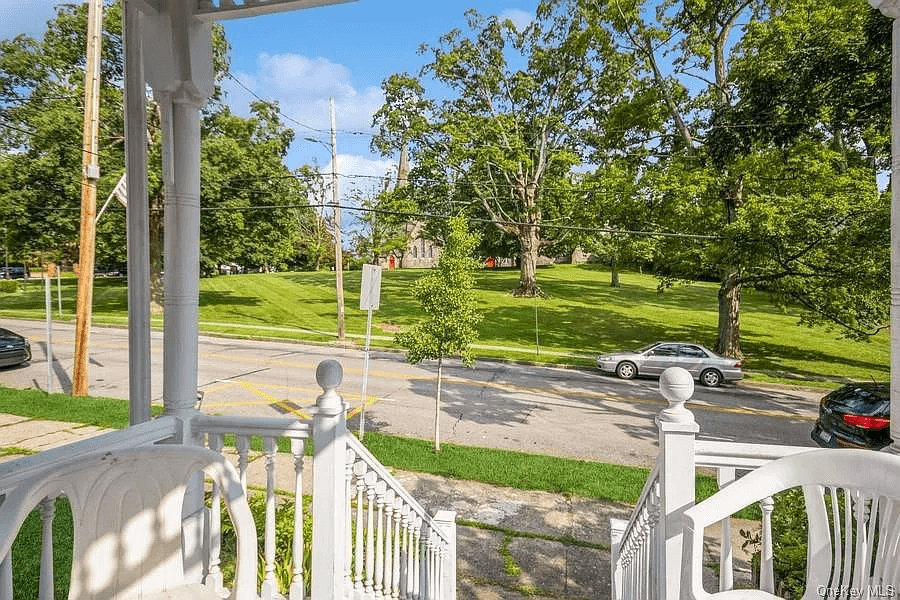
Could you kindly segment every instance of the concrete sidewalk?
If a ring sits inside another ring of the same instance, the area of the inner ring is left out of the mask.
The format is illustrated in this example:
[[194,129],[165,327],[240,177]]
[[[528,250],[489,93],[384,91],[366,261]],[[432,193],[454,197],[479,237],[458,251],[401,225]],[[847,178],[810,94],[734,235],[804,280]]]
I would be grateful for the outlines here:
[[[521,600],[537,597],[577,599],[601,599],[609,597],[609,521],[610,517],[625,518],[631,513],[628,506],[542,492],[524,491],[418,473],[393,472],[406,489],[432,514],[440,509],[456,510],[458,523],[458,599],[463,600]],[[105,430],[80,424],[37,420],[0,413],[0,462],[97,435]],[[279,476],[278,487],[285,490],[293,488],[289,478],[293,472],[289,456],[279,455],[275,470]],[[265,470],[262,460],[253,460],[247,472],[251,485],[265,486]],[[309,482],[304,482],[304,490],[310,490]]]

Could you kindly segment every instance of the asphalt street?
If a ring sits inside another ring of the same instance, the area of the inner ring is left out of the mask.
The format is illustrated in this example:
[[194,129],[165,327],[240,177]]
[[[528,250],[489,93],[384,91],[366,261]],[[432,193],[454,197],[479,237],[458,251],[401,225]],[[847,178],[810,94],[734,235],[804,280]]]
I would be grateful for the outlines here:
[[[470,370],[457,361],[445,361],[440,425],[442,441],[519,450],[648,467],[656,457],[656,415],[666,404],[654,379],[620,380],[595,371],[480,361]],[[204,413],[267,416],[295,415],[304,418],[321,390],[315,383],[315,368],[321,360],[334,357],[344,366],[344,379],[339,391],[351,405],[351,428],[358,429],[364,358],[362,349],[200,336],[198,388],[204,393],[201,408]],[[709,390],[698,386],[688,405],[700,425],[702,439],[813,446],[809,438],[821,391],[775,386],[764,389],[742,383]],[[373,351],[370,356],[367,390],[366,429],[430,439],[434,422],[435,363],[408,365],[399,353]],[[127,329],[96,327],[92,330],[89,379],[91,396],[128,397]],[[46,324],[42,322],[0,319],[0,326],[30,337],[34,355],[30,365],[0,369],[0,385],[48,389]],[[74,324],[53,323],[52,391],[70,391],[74,344]],[[162,332],[152,333],[153,403],[162,403]]]

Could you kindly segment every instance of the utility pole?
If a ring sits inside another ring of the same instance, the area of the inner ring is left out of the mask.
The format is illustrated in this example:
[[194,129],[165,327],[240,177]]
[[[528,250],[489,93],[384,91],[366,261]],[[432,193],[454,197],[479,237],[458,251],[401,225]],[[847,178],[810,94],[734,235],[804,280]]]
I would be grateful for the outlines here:
[[92,310],[92,295],[94,267],[95,224],[97,181],[99,177],[99,162],[98,158],[100,62],[102,23],[102,0],[88,0],[87,46],[86,53],[83,152],[81,219],[75,346],[72,388],[72,396],[84,396],[88,394],[88,356]]
[[332,181],[332,194],[335,224],[335,262],[337,305],[338,316],[337,331],[338,341],[345,341],[345,319],[343,285],[342,260],[341,215],[339,200],[339,184],[337,170],[336,125],[334,98],[330,98],[331,122]]

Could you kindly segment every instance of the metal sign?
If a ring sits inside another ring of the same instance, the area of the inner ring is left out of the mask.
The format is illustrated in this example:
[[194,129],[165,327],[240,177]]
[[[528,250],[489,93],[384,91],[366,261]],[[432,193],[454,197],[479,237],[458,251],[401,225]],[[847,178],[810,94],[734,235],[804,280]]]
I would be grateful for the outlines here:
[[363,264],[361,292],[360,295],[360,310],[378,310],[380,302],[380,292],[382,267],[377,265]]

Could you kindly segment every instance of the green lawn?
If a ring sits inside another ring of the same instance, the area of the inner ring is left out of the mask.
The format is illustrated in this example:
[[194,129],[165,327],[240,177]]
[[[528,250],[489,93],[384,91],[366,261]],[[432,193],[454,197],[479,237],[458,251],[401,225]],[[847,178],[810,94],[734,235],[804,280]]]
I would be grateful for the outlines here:
[[[512,297],[510,291],[518,285],[518,270],[485,271],[478,274],[478,296],[485,318],[481,324],[478,356],[588,366],[599,352],[634,348],[659,339],[688,340],[712,346],[717,334],[716,283],[696,283],[658,292],[655,277],[633,273],[622,273],[620,288],[610,288],[608,269],[591,265],[559,265],[538,269],[538,280],[548,296],[539,300]],[[774,307],[765,294],[744,291],[741,321],[747,379],[831,386],[841,380],[886,380],[889,375],[889,338],[885,333],[866,343],[840,339],[835,331],[797,326],[799,311]],[[330,272],[306,273],[251,274],[201,279],[200,316],[202,331],[240,336],[328,342],[335,341],[335,304],[334,275]],[[417,305],[411,294],[412,284],[424,271],[411,269],[383,271],[381,305],[373,319],[373,335],[391,337],[396,328],[412,324],[417,319]],[[95,282],[94,321],[101,324],[124,324],[126,311],[125,279],[99,278]],[[0,317],[43,318],[43,289],[37,280],[15,294],[0,294]],[[358,309],[361,271],[345,272],[345,295],[348,335],[362,336],[365,332],[366,313]],[[74,316],[75,279],[63,279],[63,319]],[[373,346],[391,347],[391,339],[374,339]],[[352,337],[354,343],[362,344],[360,337]]]
[[[365,445],[380,462],[389,467],[408,471],[429,473],[455,479],[475,481],[520,489],[537,490],[632,504],[637,501],[650,469],[514,451],[465,446],[449,443],[442,444],[441,453],[433,452],[432,441],[370,432],[364,438]],[[116,429],[128,426],[128,401],[98,397],[73,397],[63,394],[46,394],[37,390],[21,390],[0,386],[0,412],[31,418],[89,424]],[[713,478],[698,475],[698,494],[705,498],[716,488]],[[281,443],[278,451],[290,452],[289,443]],[[159,414],[161,407],[154,407],[154,414]],[[22,449],[10,448],[10,454]]]

